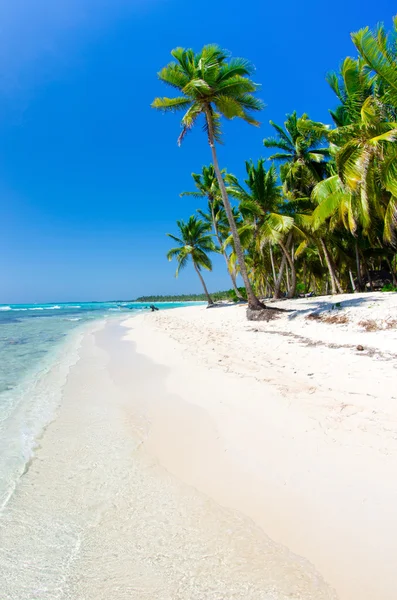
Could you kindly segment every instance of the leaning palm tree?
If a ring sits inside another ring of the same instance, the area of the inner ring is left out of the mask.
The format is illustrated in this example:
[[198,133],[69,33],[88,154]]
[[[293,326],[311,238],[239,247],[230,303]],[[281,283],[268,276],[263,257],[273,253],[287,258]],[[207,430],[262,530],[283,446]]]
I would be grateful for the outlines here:
[[215,304],[214,303],[207,289],[205,282],[201,273],[201,269],[212,270],[212,263],[207,253],[216,251],[211,235],[209,233],[211,226],[193,215],[185,222],[181,220],[177,221],[177,225],[180,233],[180,238],[168,233],[169,237],[178,243],[178,247],[174,247],[168,251],[167,257],[170,262],[175,256],[178,264],[175,277],[178,277],[180,270],[184,268],[188,263],[191,260],[202,285],[209,305]]
[[217,158],[216,144],[221,138],[221,117],[228,119],[240,118],[250,124],[259,125],[251,114],[263,109],[263,103],[254,96],[258,86],[250,78],[254,68],[244,59],[230,58],[227,52],[215,45],[207,45],[197,54],[192,49],[176,48],[171,53],[175,60],[163,68],[158,75],[161,81],[180,91],[182,95],[172,98],[164,97],[153,100],[152,107],[166,112],[185,111],[181,121],[182,130],[177,142],[180,145],[185,136],[197,122],[200,116],[204,118],[204,124],[212,154],[213,163],[230,228],[242,278],[246,288],[249,308],[256,310],[265,308],[255,295],[248,277],[243,250],[233,216],[232,209]]
[[238,299],[244,300],[242,295],[237,286],[235,270],[231,269],[228,255],[224,246],[225,239],[229,236],[229,225],[223,204],[221,200],[221,193],[213,164],[203,167],[201,173],[191,173],[195,184],[196,190],[191,192],[182,192],[180,196],[188,196],[196,198],[207,198],[208,204],[208,212],[198,210],[198,212],[204,220],[212,225],[214,233],[225,260],[228,272],[232,282],[233,289]]

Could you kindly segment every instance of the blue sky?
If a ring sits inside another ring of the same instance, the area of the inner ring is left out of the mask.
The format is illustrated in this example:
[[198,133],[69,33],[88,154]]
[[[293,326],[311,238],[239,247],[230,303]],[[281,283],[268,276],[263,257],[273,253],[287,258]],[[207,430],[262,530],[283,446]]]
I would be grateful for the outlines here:
[[[169,245],[165,232],[175,232],[175,220],[190,216],[200,204],[195,200],[179,197],[180,191],[192,189],[190,174],[210,162],[209,149],[201,130],[188,135],[181,149],[175,144],[179,131],[179,117],[161,115],[149,107],[154,97],[168,92],[156,78],[157,71],[170,60],[169,50],[180,45],[198,49],[204,44],[216,42],[238,56],[249,58],[256,66],[255,80],[262,85],[259,96],[266,102],[260,130],[235,122],[225,124],[225,144],[219,151],[222,166],[242,177],[245,159],[263,156],[262,138],[270,134],[269,118],[281,124],[289,111],[307,112],[313,119],[329,122],[328,111],[336,103],[324,79],[326,72],[337,68],[344,56],[356,54],[348,33],[383,20],[390,29],[392,13],[390,0],[367,3],[356,0],[321,3],[312,0],[279,2],[228,0],[212,0],[210,4],[173,0],[38,0],[14,0],[0,4],[1,37],[0,42],[0,184],[1,203],[0,240],[0,303],[132,298],[144,293],[177,293],[201,291],[194,269],[183,271],[178,279],[174,278],[175,265],[164,258]],[[206,277],[211,290],[230,288],[222,261],[216,257],[214,272]]]

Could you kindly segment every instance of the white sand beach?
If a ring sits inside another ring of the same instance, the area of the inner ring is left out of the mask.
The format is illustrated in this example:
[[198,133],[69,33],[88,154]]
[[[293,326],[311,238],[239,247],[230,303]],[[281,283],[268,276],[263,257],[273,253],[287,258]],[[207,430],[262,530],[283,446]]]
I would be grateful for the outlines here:
[[[271,538],[309,561],[344,600],[393,599],[397,585],[395,562],[397,554],[397,483],[394,476],[397,468],[397,365],[397,294],[358,294],[279,302],[277,306],[293,310],[268,323],[246,322],[244,305],[208,309],[197,307],[147,315],[129,321],[127,338],[135,342],[138,352],[167,367],[166,386],[171,396],[166,405],[153,402],[149,412],[150,429],[145,445],[169,471],[225,506],[238,510],[252,518]],[[306,317],[314,313],[331,322]]]
[[[244,306],[192,307],[142,314],[119,323],[113,319],[88,328],[78,349],[79,359],[70,369],[58,414],[43,434],[34,457],[2,515],[0,533],[0,570],[3,600],[251,600],[391,600],[395,598],[397,542],[397,488],[396,329],[393,322],[397,306],[397,294],[369,294],[280,302],[280,306],[293,310],[268,323],[246,322]],[[326,322],[308,316],[317,310],[344,323]]]

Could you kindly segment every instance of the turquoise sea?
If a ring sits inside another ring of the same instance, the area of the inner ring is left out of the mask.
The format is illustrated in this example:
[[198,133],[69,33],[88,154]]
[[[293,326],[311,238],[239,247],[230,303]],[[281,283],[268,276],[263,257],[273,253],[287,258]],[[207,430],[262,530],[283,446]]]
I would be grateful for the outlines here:
[[[147,309],[148,304],[119,302],[94,302],[88,303],[71,302],[65,303],[11,305],[0,305],[0,510],[7,502],[31,458],[45,426],[54,418],[61,399],[61,394],[70,366],[79,359],[76,351],[78,339],[87,327],[95,327],[95,322],[103,319],[127,317]],[[186,306],[180,303],[160,303],[156,305],[160,310]]]

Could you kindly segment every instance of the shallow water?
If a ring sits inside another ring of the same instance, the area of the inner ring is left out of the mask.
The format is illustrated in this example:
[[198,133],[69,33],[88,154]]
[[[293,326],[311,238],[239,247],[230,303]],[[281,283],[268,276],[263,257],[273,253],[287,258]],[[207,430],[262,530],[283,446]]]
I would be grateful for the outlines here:
[[[38,440],[47,424],[54,418],[61,399],[61,391],[67,377],[70,367],[77,359],[76,348],[83,331],[104,319],[113,319],[132,315],[145,309],[147,305],[140,303],[119,303],[115,302],[81,303],[71,303],[24,305],[0,305],[0,510],[7,502],[32,456]],[[161,309],[184,305],[184,304],[158,304]]]

